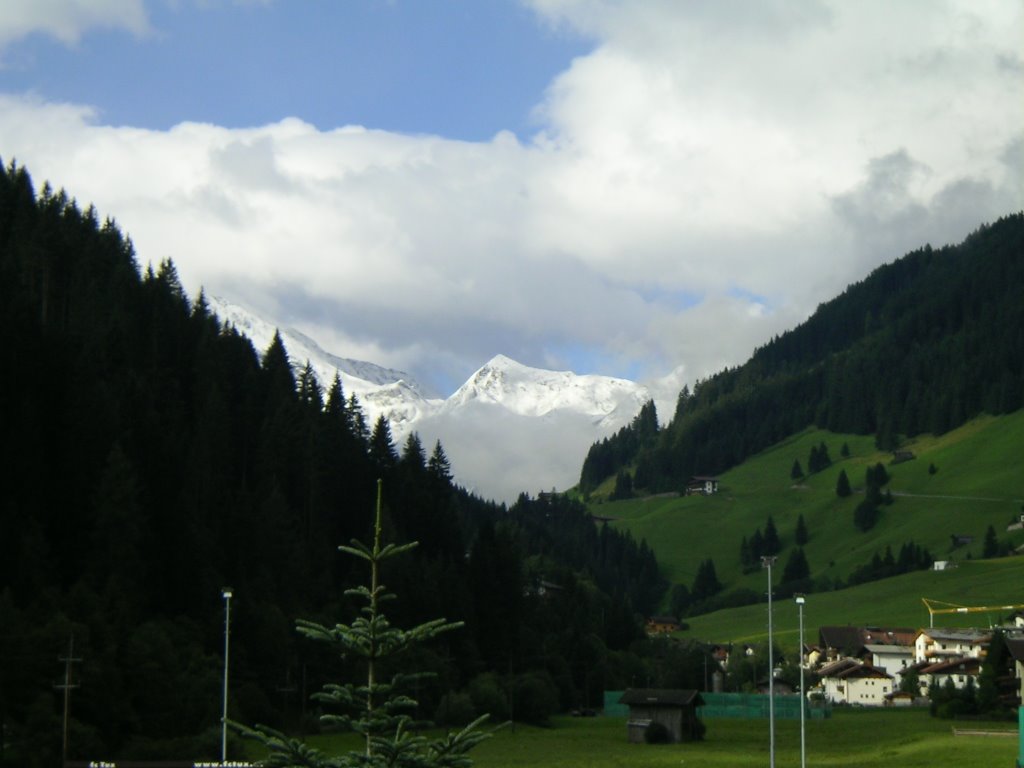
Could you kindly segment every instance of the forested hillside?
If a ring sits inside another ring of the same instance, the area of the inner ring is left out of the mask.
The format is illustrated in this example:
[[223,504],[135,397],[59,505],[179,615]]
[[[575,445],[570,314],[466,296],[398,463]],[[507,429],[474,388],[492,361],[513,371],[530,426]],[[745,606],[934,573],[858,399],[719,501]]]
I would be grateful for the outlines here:
[[681,392],[671,422],[652,439],[642,421],[591,447],[581,471],[581,488],[585,493],[626,467],[631,467],[631,486],[646,492],[680,490],[692,475],[717,475],[759,451],[813,424],[835,432],[875,435],[879,448],[894,449],[902,437],[928,432],[940,435],[982,412],[997,415],[1014,411],[1024,404],[1024,214],[1016,213],[977,230],[959,245],[933,250],[929,245],[879,269],[819,308],[806,322],[759,348],[745,365],[723,371]]
[[399,599],[387,612],[399,626],[441,616],[467,624],[424,653],[417,666],[438,675],[416,692],[422,717],[463,718],[515,698],[517,716],[541,721],[552,709],[591,705],[631,675],[650,674],[638,615],[654,609],[666,588],[650,550],[626,534],[595,524],[581,504],[556,496],[532,499],[525,495],[510,509],[481,500],[454,486],[442,445],[425,448],[414,435],[398,451],[383,420],[368,428],[355,397],[290,366],[279,339],[262,353],[211,314],[202,296],[188,298],[170,261],[140,271],[131,242],[112,224],[45,185],[37,196],[28,172],[12,163],[0,172],[0,338],[6,353],[0,376],[0,681],[0,764],[55,764],[61,748],[61,657],[73,656],[69,756],[76,758],[218,757],[225,585],[231,588],[231,718],[307,730],[317,723],[308,695],[346,672],[294,633],[295,618],[350,622],[353,609],[343,591],[363,578],[335,548],[368,534],[378,478],[383,478],[388,539],[421,542],[414,555],[384,574]]

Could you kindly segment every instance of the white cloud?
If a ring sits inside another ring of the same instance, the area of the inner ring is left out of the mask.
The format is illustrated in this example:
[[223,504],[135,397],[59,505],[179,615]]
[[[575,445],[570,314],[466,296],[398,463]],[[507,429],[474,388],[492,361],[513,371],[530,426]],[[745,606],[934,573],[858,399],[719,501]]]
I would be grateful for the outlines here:
[[98,28],[120,28],[139,36],[151,32],[143,0],[5,0],[0,18],[0,51],[10,43],[32,34],[50,35],[66,45],[76,44],[87,31]]
[[877,265],[925,242],[955,241],[984,221],[1024,206],[1020,170],[1024,131],[1024,90],[1017,34],[1023,19],[1020,3],[704,3],[537,0],[534,9],[549,23],[568,25],[595,39],[595,48],[555,79],[537,109],[543,129],[528,141],[503,133],[479,144],[396,134],[354,126],[323,132],[295,117],[245,131],[187,122],[164,132],[102,126],[91,108],[9,96],[0,98],[0,150],[26,164],[37,181],[47,178],[117,219],[133,237],[143,263],[171,256],[190,290],[201,285],[285,318],[340,353],[419,373],[440,365],[456,383],[498,351],[531,364],[554,364],[567,348],[590,349],[654,375],[683,366],[690,380],[743,360],[760,343],[805,318],[816,306]]

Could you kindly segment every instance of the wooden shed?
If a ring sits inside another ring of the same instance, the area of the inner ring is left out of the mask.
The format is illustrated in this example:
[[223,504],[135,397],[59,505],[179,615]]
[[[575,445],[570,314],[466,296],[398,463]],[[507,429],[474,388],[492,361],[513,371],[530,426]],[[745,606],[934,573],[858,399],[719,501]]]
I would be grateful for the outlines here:
[[626,689],[619,702],[629,707],[628,734],[630,743],[644,743],[647,729],[652,723],[659,723],[667,729],[669,742],[676,743],[701,739],[705,728],[699,719],[697,710],[704,702],[698,691],[683,689]]

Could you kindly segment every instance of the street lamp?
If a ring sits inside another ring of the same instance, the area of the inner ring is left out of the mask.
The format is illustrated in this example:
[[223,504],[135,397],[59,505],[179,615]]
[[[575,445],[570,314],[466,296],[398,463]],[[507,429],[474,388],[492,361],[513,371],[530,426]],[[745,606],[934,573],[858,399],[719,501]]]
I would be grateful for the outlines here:
[[761,556],[762,567],[767,569],[768,575],[768,644],[769,666],[769,705],[770,737],[770,768],[775,768],[775,740],[774,707],[774,672],[773,647],[772,600],[772,581],[771,570],[776,558],[775,556]]
[[225,603],[224,661],[223,690],[222,733],[221,763],[225,764],[226,760],[227,738],[228,684],[229,656],[230,618],[230,602],[233,590],[229,587],[224,587],[222,593]]
[[794,598],[798,607],[799,621],[799,641],[800,663],[800,723],[801,745],[801,768],[805,768],[806,764],[805,721],[806,692],[804,685],[804,641],[803,612],[805,601],[804,595],[799,595]]

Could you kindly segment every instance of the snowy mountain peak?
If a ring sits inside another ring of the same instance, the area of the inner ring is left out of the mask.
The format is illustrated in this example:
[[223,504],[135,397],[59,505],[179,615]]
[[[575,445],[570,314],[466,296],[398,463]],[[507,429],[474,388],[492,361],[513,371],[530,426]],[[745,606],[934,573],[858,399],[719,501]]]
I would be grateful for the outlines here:
[[322,388],[329,388],[336,375],[340,378],[345,396],[356,394],[367,422],[372,425],[381,414],[388,419],[396,439],[403,439],[417,420],[437,409],[443,401],[427,398],[419,384],[407,373],[362,361],[339,357],[322,349],[316,341],[292,328],[281,328],[246,309],[219,297],[213,297],[210,303],[212,311],[224,322],[228,322],[250,339],[257,351],[265,350],[271,343],[274,333],[279,331],[293,369],[300,370],[309,362]]
[[534,368],[519,363],[503,355],[497,355],[480,369],[447,400],[446,408],[460,407],[472,401],[492,403],[522,416],[544,416],[554,411],[568,411],[586,415],[601,423],[611,417],[619,419],[625,411],[629,414],[624,423],[628,421],[651,396],[645,387],[623,379],[596,375],[580,375],[567,371],[560,372]]
[[[322,349],[313,339],[293,329],[283,328],[279,332],[293,366],[299,370],[309,361],[320,384],[326,388],[339,375],[346,396],[356,394],[369,425],[382,415],[388,420],[396,445],[416,430],[425,446],[440,439],[451,462],[457,482],[483,496],[511,502],[521,492],[573,486],[589,446],[629,423],[651,396],[646,387],[623,379],[531,368],[499,353],[480,368],[447,400],[427,398],[409,374],[365,362],[338,357]],[[239,306],[215,297],[210,303],[213,312],[251,339],[258,351],[267,349],[278,326]]]

